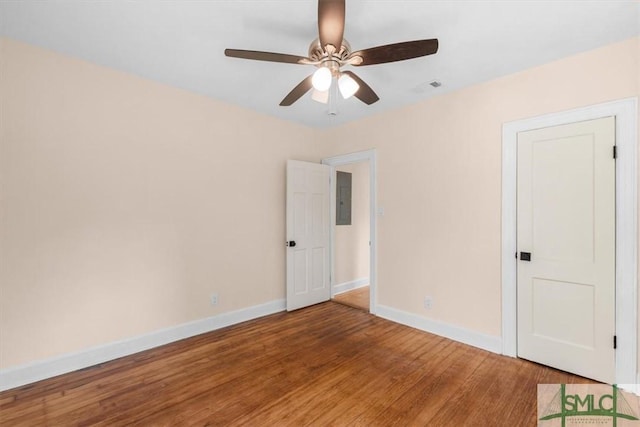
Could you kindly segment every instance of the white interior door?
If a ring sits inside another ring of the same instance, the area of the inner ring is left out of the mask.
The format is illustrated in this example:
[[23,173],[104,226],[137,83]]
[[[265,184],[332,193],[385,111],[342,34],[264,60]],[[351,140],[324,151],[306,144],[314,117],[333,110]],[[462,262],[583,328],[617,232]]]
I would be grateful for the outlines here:
[[286,205],[287,251],[287,310],[289,311],[330,300],[330,185],[331,167],[326,165],[290,160],[287,164],[287,198]]
[[615,378],[615,354],[613,344],[615,332],[615,161],[612,154],[615,141],[615,118],[600,119],[518,133],[517,195],[518,297],[518,356],[546,365],[604,382],[613,383]]

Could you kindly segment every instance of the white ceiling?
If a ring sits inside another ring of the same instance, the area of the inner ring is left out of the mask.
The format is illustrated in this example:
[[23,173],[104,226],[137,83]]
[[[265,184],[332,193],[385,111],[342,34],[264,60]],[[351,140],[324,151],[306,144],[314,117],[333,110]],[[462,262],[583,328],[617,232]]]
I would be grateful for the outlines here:
[[[640,2],[608,0],[595,1],[557,0],[449,1],[347,0],[345,37],[355,50],[407,40],[439,38],[440,48],[436,55],[400,62],[352,69],[376,91],[381,99],[370,107],[354,98],[338,102],[338,116],[326,115],[327,106],[311,101],[309,93],[290,107],[279,107],[279,102],[298,83],[315,69],[311,66],[273,63],[226,58],[223,53],[225,48],[261,50],[306,56],[309,43],[317,36],[316,1],[308,0],[159,1],[155,0],[46,1],[38,0],[0,1],[0,34],[231,103],[313,127],[328,127],[420,101],[427,98],[631,37],[640,33]],[[443,86],[434,90],[427,82],[440,79]]]

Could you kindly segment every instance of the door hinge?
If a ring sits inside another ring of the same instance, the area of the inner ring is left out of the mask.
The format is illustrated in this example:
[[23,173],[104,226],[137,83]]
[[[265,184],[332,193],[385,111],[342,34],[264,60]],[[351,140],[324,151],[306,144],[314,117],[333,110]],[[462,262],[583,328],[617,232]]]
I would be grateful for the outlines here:
[[613,348],[616,349],[617,349],[617,337],[615,334],[613,337]]
[[617,146],[614,145],[613,148],[613,158],[616,159],[617,159]]

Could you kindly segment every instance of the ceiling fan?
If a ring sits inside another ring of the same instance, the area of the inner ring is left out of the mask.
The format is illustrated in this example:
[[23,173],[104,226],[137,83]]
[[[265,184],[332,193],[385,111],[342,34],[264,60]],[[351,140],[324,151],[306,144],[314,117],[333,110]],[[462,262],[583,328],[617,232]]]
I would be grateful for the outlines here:
[[438,49],[438,39],[431,39],[410,41],[384,45],[353,52],[349,43],[343,37],[345,21],[345,0],[318,0],[318,29],[319,37],[311,43],[307,57],[286,54],[248,50],[226,49],[224,54],[229,57],[275,62],[308,65],[313,65],[318,68],[314,73],[303,80],[280,102],[280,106],[290,106],[311,89],[314,88],[313,99],[327,103],[332,82],[336,78],[340,92],[345,99],[354,96],[369,106],[380,99],[375,92],[352,71],[341,71],[341,67],[346,65],[363,66],[400,61],[435,54]]

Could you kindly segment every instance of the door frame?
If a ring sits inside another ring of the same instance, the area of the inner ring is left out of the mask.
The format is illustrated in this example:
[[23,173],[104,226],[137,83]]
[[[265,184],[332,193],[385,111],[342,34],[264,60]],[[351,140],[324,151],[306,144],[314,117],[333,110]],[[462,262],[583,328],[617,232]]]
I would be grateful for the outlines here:
[[502,354],[517,358],[517,261],[514,255],[517,251],[516,230],[517,133],[530,130],[611,116],[615,116],[616,145],[618,154],[616,162],[616,322],[617,347],[615,365],[615,375],[616,383],[633,392],[639,392],[637,385],[637,309],[638,219],[637,204],[638,178],[637,169],[638,149],[638,99],[634,97],[546,115],[505,123],[502,130]]
[[[370,192],[369,203],[370,225],[370,239],[369,258],[370,262],[369,277],[370,301],[369,306],[369,312],[373,314],[377,313],[377,270],[376,255],[377,251],[376,216],[376,149],[361,151],[322,159],[322,164],[330,165],[335,172],[335,166],[338,166],[369,161],[369,182]],[[331,271],[330,278],[330,284],[332,295],[335,283],[335,228],[336,194],[334,173],[331,173],[331,215],[332,225],[330,233],[330,237],[331,241],[330,246],[330,267]]]

